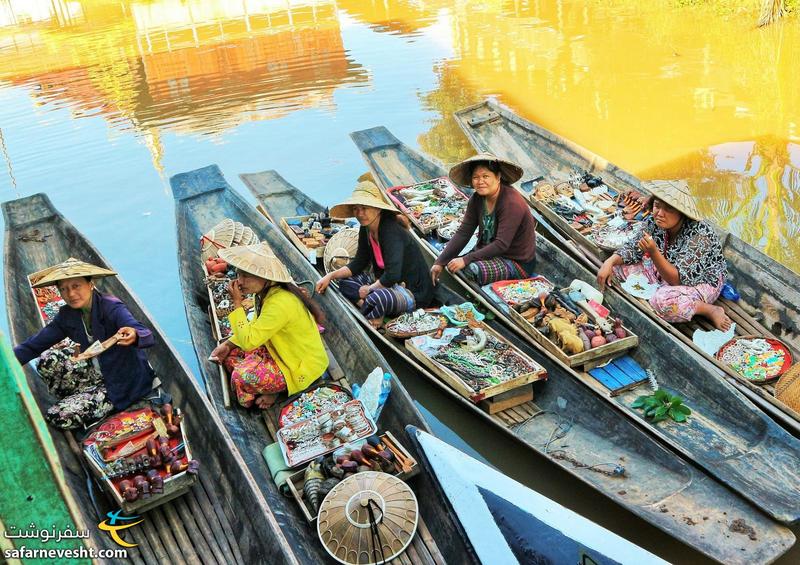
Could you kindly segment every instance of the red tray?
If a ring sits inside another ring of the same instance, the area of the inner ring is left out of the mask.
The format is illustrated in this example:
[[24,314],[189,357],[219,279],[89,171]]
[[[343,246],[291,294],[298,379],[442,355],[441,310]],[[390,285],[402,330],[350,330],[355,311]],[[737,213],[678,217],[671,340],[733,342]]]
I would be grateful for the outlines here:
[[726,349],[739,340],[763,339],[769,343],[773,350],[779,350],[784,352],[784,362],[778,372],[763,379],[757,378],[750,378],[740,373],[742,377],[752,382],[761,383],[766,383],[771,382],[777,379],[787,371],[793,365],[793,357],[787,346],[779,340],[771,338],[762,338],[758,336],[737,336],[726,343],[720,348],[716,355],[717,360],[722,360],[722,355]]

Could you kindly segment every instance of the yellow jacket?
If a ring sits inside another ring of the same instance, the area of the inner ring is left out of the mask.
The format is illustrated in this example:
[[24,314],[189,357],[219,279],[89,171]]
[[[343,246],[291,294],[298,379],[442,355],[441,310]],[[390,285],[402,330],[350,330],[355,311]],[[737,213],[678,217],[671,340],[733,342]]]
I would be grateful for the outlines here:
[[273,286],[268,292],[263,302],[260,315],[254,321],[249,321],[243,308],[238,308],[228,315],[232,331],[231,342],[248,353],[264,344],[281,369],[286,380],[289,395],[305,389],[327,369],[329,361],[315,320],[298,297],[280,286]]

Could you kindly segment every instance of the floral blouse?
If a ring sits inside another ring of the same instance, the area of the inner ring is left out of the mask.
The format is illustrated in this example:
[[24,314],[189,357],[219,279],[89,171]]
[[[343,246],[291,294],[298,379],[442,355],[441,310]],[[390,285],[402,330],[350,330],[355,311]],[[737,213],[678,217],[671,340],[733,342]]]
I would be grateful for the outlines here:
[[637,244],[645,232],[651,234],[655,242],[668,261],[677,268],[681,285],[694,286],[704,283],[717,287],[725,280],[727,273],[727,264],[722,252],[722,244],[712,228],[706,222],[687,219],[674,241],[668,241],[668,232],[656,225],[652,217],[649,217],[639,225],[638,233],[616,252],[626,264],[641,262],[644,254]]

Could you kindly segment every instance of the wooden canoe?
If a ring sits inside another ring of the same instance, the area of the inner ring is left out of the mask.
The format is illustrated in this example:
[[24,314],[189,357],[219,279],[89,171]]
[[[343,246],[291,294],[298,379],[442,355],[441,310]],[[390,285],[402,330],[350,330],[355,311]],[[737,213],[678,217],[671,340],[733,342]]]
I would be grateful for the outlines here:
[[[640,346],[629,354],[643,367],[652,369],[661,387],[684,398],[694,413],[686,424],[667,423],[654,425],[644,418],[642,412],[630,406],[639,395],[648,392],[639,387],[611,397],[599,382],[583,372],[569,369],[569,373],[587,384],[622,413],[638,422],[661,439],[777,520],[790,523],[800,519],[800,441],[778,425],[715,373],[712,367],[687,350],[658,324],[617,293],[607,293],[605,304],[618,315],[640,340]],[[447,174],[444,169],[402,143],[385,128],[380,127],[351,134],[379,185],[384,190],[393,186],[411,184]],[[594,281],[594,274],[545,238],[539,238],[537,245],[537,274],[544,276],[560,288],[568,287],[572,280]],[[503,308],[494,306],[482,289],[458,275],[460,282],[487,305],[524,339],[529,340],[530,336],[508,316]],[[420,244],[432,256],[438,253],[425,241],[418,237]]]
[[[499,156],[514,160],[526,170],[518,186],[528,197],[534,180],[555,171],[589,170],[600,175],[611,185],[622,190],[634,189],[645,192],[638,178],[585,149],[521,117],[493,100],[458,111],[454,116],[473,145],[479,150],[490,150]],[[717,302],[737,324],[737,334],[779,338],[788,345],[795,359],[800,358],[800,276],[731,233],[715,226],[723,245],[723,251],[728,263],[728,279],[736,288],[741,296],[740,301],[734,302],[722,298]],[[740,391],[796,434],[800,434],[800,414],[774,397],[774,383],[758,384],[745,379],[730,367],[701,351],[691,340],[695,329],[712,329],[703,321],[681,324],[671,324],[660,319],[646,301],[628,297],[639,307],[686,346],[718,367]],[[570,240],[566,247],[594,272],[607,254]],[[556,222],[542,221],[540,231],[546,229],[560,239],[574,235],[560,230]]]
[[[507,433],[536,454],[544,456],[573,476],[645,520],[719,562],[744,562],[775,559],[792,545],[794,537],[790,531],[772,522],[753,507],[648,435],[570,375],[565,367],[521,342],[517,345],[544,366],[549,374],[548,382],[537,384],[534,401],[496,414],[490,415],[443,383],[437,375],[412,357],[401,341],[374,330],[351,304],[342,298],[351,313],[373,337],[392,349],[412,367],[456,401],[472,410],[477,418]],[[274,171],[241,175],[266,215],[274,219],[296,214],[295,206],[303,206],[312,212],[324,209]],[[760,548],[748,543],[731,543],[728,530],[729,516],[742,516],[749,524],[758,523]],[[564,441],[569,447],[558,453],[546,446],[556,427],[567,422],[572,426]],[[622,462],[628,471],[624,477],[613,477],[589,470],[585,466],[601,463],[601,469],[609,470],[608,462]],[[512,340],[514,335],[500,325],[493,324],[494,329]],[[455,294],[459,302],[469,300],[465,294]],[[671,509],[663,513],[662,507]]]
[[442,495],[455,511],[483,562],[511,563],[518,561],[565,563],[605,563],[667,564],[663,560],[514,480],[429,434],[410,426],[407,430],[422,457],[421,463],[430,470]]
[[[98,282],[98,288],[122,299],[134,316],[153,331],[157,343],[147,351],[149,359],[165,389],[186,414],[185,423],[195,457],[201,462],[200,479],[186,494],[142,514],[143,524],[130,528],[128,540],[139,545],[128,552],[135,563],[251,563],[258,562],[295,563],[299,561],[233,441],[191,373],[147,311],[120,277],[111,277]],[[41,329],[40,314],[30,290],[27,275],[62,261],[72,256],[106,268],[111,268],[96,248],[55,209],[46,195],[37,194],[2,204],[5,221],[5,293],[12,343],[19,343]],[[95,512],[80,458],[69,447],[71,435],[50,428],[57,459],[50,463],[56,474],[63,474],[65,486],[70,495],[70,510],[77,527],[91,530],[90,545],[98,549],[118,549],[109,535],[96,527],[107,516]],[[44,412],[54,401],[30,363],[24,370],[37,405],[29,409]],[[98,500],[103,498],[95,487]]]
[[[243,454],[249,468],[293,549],[304,563],[327,563],[331,561],[318,538],[314,526],[307,524],[297,503],[278,492],[261,454],[275,429],[266,427],[259,410],[246,410],[239,407],[225,409],[217,366],[207,360],[215,344],[207,314],[208,300],[200,266],[199,243],[201,235],[223,218],[230,218],[252,228],[262,241],[266,241],[288,268],[296,281],[315,281],[318,277],[303,255],[284,238],[279,231],[228,185],[219,168],[212,165],[173,176],[170,180],[175,200],[181,282],[184,293],[187,316],[196,353],[212,399],[228,431]],[[333,294],[317,298],[327,317],[326,330],[323,335],[332,362],[330,371],[335,379],[360,384],[377,365],[390,372],[388,364],[357,324],[346,313]],[[449,512],[436,503],[431,482],[420,476],[411,482],[419,501],[423,528],[434,533],[434,537],[414,536],[413,550],[436,561],[471,563],[475,561],[474,554],[458,530],[459,526]],[[400,382],[395,377],[389,400],[380,417],[377,427],[391,431],[397,438],[405,437],[404,425],[411,424],[427,430],[427,425]]]

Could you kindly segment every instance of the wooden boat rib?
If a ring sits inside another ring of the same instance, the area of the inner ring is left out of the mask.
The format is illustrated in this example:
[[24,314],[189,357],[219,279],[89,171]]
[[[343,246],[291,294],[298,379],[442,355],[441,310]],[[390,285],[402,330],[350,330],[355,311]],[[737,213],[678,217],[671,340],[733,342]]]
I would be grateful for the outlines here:
[[[653,370],[661,387],[681,396],[693,410],[693,416],[684,424],[667,423],[654,425],[645,419],[641,411],[631,408],[633,401],[642,393],[641,389],[631,389],[612,397],[602,385],[588,374],[565,367],[567,372],[587,384],[622,413],[633,419],[771,516],[783,522],[796,522],[800,516],[800,442],[766,416],[725,381],[717,377],[707,363],[688,352],[655,322],[617,293],[607,293],[605,302],[639,338],[640,344],[630,355],[643,367]],[[383,191],[390,187],[416,183],[446,174],[445,170],[402,143],[385,128],[379,127],[350,134]],[[567,287],[573,279],[592,281],[595,275],[545,238],[539,238],[537,245],[537,274],[544,276],[560,288]],[[541,347],[501,309],[492,309],[523,338],[537,347]],[[490,298],[476,285],[469,290],[486,304],[491,304]],[[419,237],[420,244],[433,258],[438,251]]]
[[[638,178],[585,149],[515,114],[507,108],[492,100],[456,112],[455,118],[473,145],[479,150],[489,150],[501,157],[512,159],[526,170],[518,188],[528,197],[534,180],[556,171],[588,170],[599,174],[613,186],[623,190],[634,189],[645,192]],[[737,303],[722,298],[717,302],[737,324],[737,333],[779,338],[788,345],[796,360],[800,353],[800,276],[732,234],[715,226],[723,244],[723,251],[728,263],[729,280],[737,289],[742,298]],[[695,328],[711,329],[700,321],[684,324],[671,324],[660,319],[646,301],[628,297],[686,346],[715,365],[745,395],[798,435],[800,431],[800,414],[774,397],[774,383],[758,384],[745,379],[730,367],[696,347],[691,338]],[[605,257],[571,239],[566,246],[591,269],[595,270]],[[557,231],[556,224],[544,221],[539,224],[561,239],[572,235]]]
[[[187,368],[149,314],[120,277],[113,277],[99,281],[99,288],[122,299],[134,316],[153,331],[157,342],[149,351],[149,359],[167,392],[171,393],[175,404],[185,411],[188,436],[193,440],[192,453],[201,463],[200,480],[184,495],[142,514],[143,524],[129,529],[129,540],[139,545],[128,552],[134,562],[160,564],[167,560],[176,563],[299,563],[293,551],[225,428]],[[41,329],[40,314],[30,291],[27,275],[73,256],[106,268],[111,268],[95,247],[54,208],[46,195],[38,194],[2,204],[5,221],[5,288],[11,338],[14,343],[19,343]],[[52,463],[61,471],[74,501],[71,510],[76,523],[92,530],[89,544],[97,549],[119,549],[110,537],[95,526],[107,516],[96,516],[81,457],[70,448],[71,435],[56,430],[52,435],[58,459]],[[30,364],[24,369],[39,410],[44,412],[54,400]]]
[[410,426],[407,431],[423,457],[421,463],[429,469],[442,493],[470,533],[473,544],[485,563],[494,562],[512,563],[516,560],[522,562],[526,558],[532,562],[574,563],[583,561],[586,554],[590,563],[611,563],[666,564],[663,560],[499,472],[429,434]]
[[[258,410],[225,409],[217,366],[207,360],[215,344],[207,312],[208,299],[200,268],[198,239],[212,226],[224,218],[230,218],[252,228],[261,240],[266,242],[287,266],[296,281],[316,280],[316,273],[297,250],[283,238],[279,231],[229,186],[218,167],[213,165],[173,176],[170,180],[175,200],[180,276],[185,298],[187,316],[196,353],[212,399],[227,429],[244,456],[247,465],[295,552],[303,563],[332,563],[319,540],[314,525],[307,524],[296,502],[279,494],[260,452],[270,441],[268,433],[275,431],[270,419],[266,424]],[[354,321],[344,311],[334,295],[317,298],[327,318],[324,339],[332,361],[330,370],[336,380],[346,377],[349,382],[360,384],[377,365],[390,372],[389,365]],[[417,535],[412,543],[412,550],[434,562],[475,562],[474,552],[463,540],[458,524],[437,500],[431,482],[420,476],[411,482],[420,504],[422,530],[435,532],[434,537]],[[397,438],[404,437],[404,426],[409,423],[427,430],[427,425],[400,382],[395,377],[389,400],[378,422],[379,429],[389,429]],[[404,563],[409,557],[405,555],[398,561]]]
[[[372,336],[390,348],[431,382],[455,400],[473,411],[477,417],[515,438],[532,451],[549,459],[573,476],[650,523],[712,558],[727,563],[774,560],[794,543],[794,536],[790,531],[774,523],[750,505],[653,439],[569,375],[561,364],[532,350],[524,342],[517,345],[547,369],[550,379],[545,383],[537,383],[535,401],[491,416],[446,385],[436,374],[413,358],[400,340],[392,339],[374,329],[349,302],[342,298],[352,315]],[[274,171],[240,175],[255,197],[264,213],[277,222],[279,218],[297,215],[299,206],[311,213],[322,211],[324,206],[309,201],[307,196]],[[733,516],[741,517],[758,531],[758,544],[735,537],[731,541],[728,525]],[[567,422],[571,425],[568,435],[558,445],[560,451],[546,447],[554,430]],[[603,470],[610,470],[619,461],[626,467],[626,477],[615,477],[589,470],[587,466],[600,464]],[[509,339],[512,334],[500,325],[493,328]],[[462,292],[457,295],[459,301],[469,300]]]

